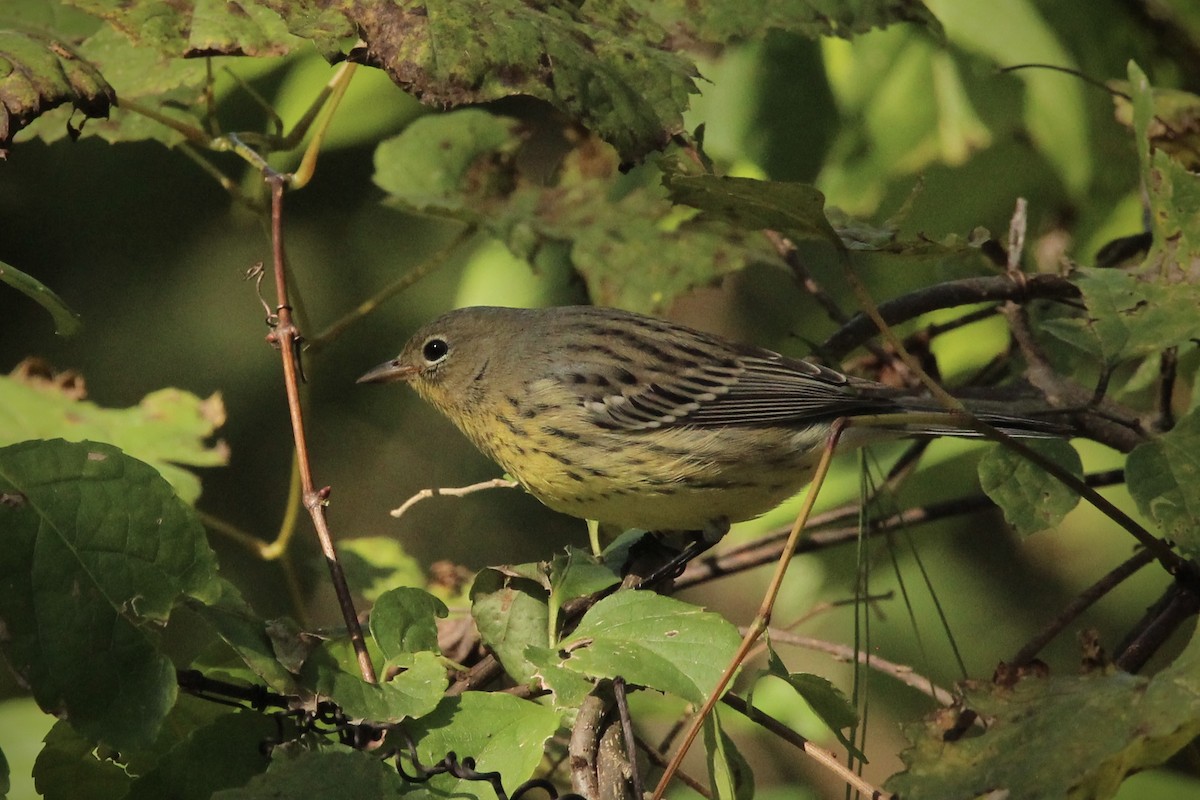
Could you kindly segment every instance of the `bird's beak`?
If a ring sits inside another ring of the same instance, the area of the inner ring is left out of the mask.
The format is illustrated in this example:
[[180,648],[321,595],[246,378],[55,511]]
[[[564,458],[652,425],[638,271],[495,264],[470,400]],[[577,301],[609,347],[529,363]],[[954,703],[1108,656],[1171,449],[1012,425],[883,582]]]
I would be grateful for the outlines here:
[[372,369],[357,379],[356,383],[384,383],[410,380],[418,373],[415,366],[402,364],[396,359],[384,363]]

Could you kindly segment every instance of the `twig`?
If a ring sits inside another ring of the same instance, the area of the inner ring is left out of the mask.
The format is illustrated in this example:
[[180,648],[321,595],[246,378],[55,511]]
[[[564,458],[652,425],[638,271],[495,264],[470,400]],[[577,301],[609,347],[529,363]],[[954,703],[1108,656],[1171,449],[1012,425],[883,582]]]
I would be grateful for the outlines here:
[[461,487],[441,488],[429,488],[421,490],[409,498],[400,506],[388,512],[393,517],[398,519],[420,501],[434,497],[462,497],[485,490],[499,488],[516,488],[521,485],[516,481],[501,478],[497,478]]
[[1010,219],[1006,274],[1020,284],[1024,284],[1026,277],[1021,268],[1021,259],[1024,249],[1027,226],[1027,200],[1022,197],[1018,197],[1015,202],[1014,212]]
[[[637,746],[647,757],[650,762],[656,767],[663,768],[667,765],[667,761],[658,749],[640,737],[635,737],[635,742]],[[682,770],[678,770],[676,774],[678,779],[691,789],[707,800],[711,800],[712,796],[710,789]]]
[[790,268],[803,289],[824,309],[828,317],[838,325],[845,325],[850,318],[816,280],[800,258],[794,243],[776,231],[766,229],[764,233],[779,255]]
[[1170,585],[1160,600],[1153,606],[1134,629],[1137,633],[1125,642],[1114,662],[1117,667],[1131,673],[1137,673],[1150,658],[1186,619],[1200,612],[1200,597],[1191,587],[1176,581]]
[[[1082,434],[1126,454],[1145,440],[1146,436],[1138,423],[1136,412],[1105,399],[1097,406],[1089,408],[1095,393],[1058,374],[1038,345],[1032,332],[1028,314],[1023,307],[1011,302],[1003,305],[1001,310],[1007,320],[1010,331],[1026,363],[1026,376],[1030,383],[1042,393],[1048,404],[1055,408],[1070,409],[1088,408],[1089,413],[1075,414],[1075,420]],[[1043,276],[1031,276],[1030,281]]]
[[466,674],[459,677],[445,692],[446,696],[457,696],[467,691],[474,690],[491,682],[504,673],[503,666],[493,654],[489,654],[471,667]]
[[1026,665],[1034,659],[1039,652],[1069,624],[1088,608],[1129,577],[1154,560],[1154,554],[1147,549],[1139,549],[1133,556],[1120,564],[1082,592],[1070,603],[1011,659],[1010,664],[1017,667]]
[[771,640],[775,642],[826,653],[841,661],[856,661],[891,677],[927,695],[943,706],[952,706],[957,700],[951,692],[934,684],[932,680],[918,673],[910,666],[898,664],[862,650],[856,651],[852,646],[795,634],[790,632],[772,628],[768,633]]
[[928,325],[921,333],[928,339],[932,339],[943,334],[991,317],[996,315],[999,310],[997,306],[989,306],[969,312],[947,322]]
[[472,224],[466,227],[448,244],[421,263],[409,270],[329,326],[306,344],[306,350],[317,351],[328,344],[346,329],[392,297],[405,290],[446,263],[454,252],[477,232],[478,227]]
[[371,684],[377,682],[375,670],[366,648],[365,641],[345,575],[337,554],[325,515],[325,504],[329,495],[329,487],[317,491],[314,485],[308,452],[300,398],[298,358],[300,335],[293,321],[288,298],[288,286],[283,234],[283,194],[288,179],[272,171],[265,171],[271,191],[271,222],[273,265],[276,286],[277,308],[276,324],[267,339],[279,348],[282,360],[289,411],[292,425],[297,467],[299,471],[304,505],[310,515],[331,576],[333,586],[364,680]]
[[722,702],[799,749],[806,755],[812,758],[858,792],[873,800],[886,800],[894,796],[875,787],[840,763],[839,758],[832,752],[816,745],[774,718],[746,703],[742,698],[731,693],[724,696]]
[[1154,425],[1155,430],[1162,432],[1170,431],[1175,426],[1175,420],[1172,401],[1177,377],[1178,357],[1178,347],[1169,347],[1160,354],[1160,377],[1158,399],[1158,413]]
[[[800,286],[823,308],[830,319],[841,327],[850,322],[850,317],[812,275],[807,266],[802,260],[797,249],[792,241],[778,232],[770,229],[762,231],[779,255],[789,267]],[[895,363],[895,357],[884,348],[874,341],[867,341],[864,346],[883,365]],[[824,354],[818,351],[816,355],[823,358]]]
[[630,773],[629,777],[634,798],[642,798],[644,794],[643,783],[637,763],[635,742],[632,721],[629,712],[625,680],[619,676],[612,681],[614,701],[618,712],[625,749],[625,756]]

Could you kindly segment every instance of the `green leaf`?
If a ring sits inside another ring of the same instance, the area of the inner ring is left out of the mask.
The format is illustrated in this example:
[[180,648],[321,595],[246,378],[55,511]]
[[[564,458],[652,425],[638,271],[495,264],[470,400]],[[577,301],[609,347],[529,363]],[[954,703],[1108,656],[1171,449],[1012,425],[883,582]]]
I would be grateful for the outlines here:
[[17,31],[0,29],[0,156],[6,153],[13,136],[38,116],[60,105],[66,104],[90,118],[106,117],[117,96],[96,69],[86,62],[71,56],[53,36],[27,30]]
[[517,94],[544,99],[615,146],[625,160],[640,158],[683,130],[682,114],[695,87],[696,69],[689,59],[662,46],[666,32],[625,4],[531,5],[520,0],[447,0],[419,3],[362,3],[343,0],[337,4],[367,42],[372,60],[384,69],[396,83],[431,106],[450,107],[483,103]]
[[494,569],[485,569],[477,575],[471,590],[472,614],[483,642],[494,651],[510,676],[519,683],[528,684],[534,681],[538,672],[537,667],[525,659],[525,649],[530,646],[545,648],[549,643],[549,616],[546,591],[534,581],[508,576]]
[[57,335],[71,336],[78,332],[81,326],[79,315],[68,307],[60,297],[39,281],[9,265],[0,261],[0,280],[21,292],[47,310],[53,317]]
[[[203,761],[209,746],[197,747],[202,741],[220,746],[208,729],[214,725],[239,740],[238,750],[251,743],[242,753],[232,757],[229,768],[235,776],[249,774],[240,770],[242,765],[253,763],[252,772],[266,768],[266,759],[259,755],[258,743],[266,736],[280,736],[280,727],[260,714],[246,714],[237,725],[220,724],[219,719],[232,715],[228,708],[183,694],[171,710],[154,741],[141,747],[117,749],[83,736],[65,721],[58,722],[45,738],[46,744],[34,763],[33,774],[38,790],[50,800],[85,798],[131,797],[134,784],[142,777],[157,773],[147,788],[174,774],[177,778],[180,762]],[[198,790],[188,796],[186,788],[177,786],[169,793],[157,796],[185,797],[208,796],[212,789],[202,792],[201,787],[217,785],[228,772],[222,764],[197,765],[213,775],[208,783],[193,774],[191,784]],[[96,794],[79,794],[84,785]],[[253,728],[255,733],[238,733],[247,727]],[[233,777],[239,784],[244,778]]]
[[0,618],[7,633],[0,646],[12,669],[28,683],[42,708],[70,720],[84,735],[121,747],[133,747],[151,742],[176,697],[175,668],[159,650],[154,625],[164,622],[180,597],[212,591],[216,565],[203,530],[190,509],[153,468],[104,443],[29,442],[0,449],[0,528],[5,556],[0,562]]
[[[1034,0],[1012,0],[1002,8],[986,0],[935,0],[927,3],[944,26],[948,38],[973,58],[983,57],[991,65],[1002,67],[1024,63],[1054,64],[1066,68],[1078,68],[1075,58],[1078,51],[1046,18],[1050,15]],[[1016,72],[1014,78],[1024,86],[1019,130],[1030,138],[1037,150],[1049,161],[1068,188],[1078,195],[1087,190],[1095,168],[1092,153],[1096,152],[1085,96],[1086,87],[1072,76],[1045,70],[1028,69]],[[933,93],[938,92],[943,76],[935,72]],[[995,75],[984,80],[995,83]]]
[[597,194],[591,197],[588,205],[577,209],[582,216],[570,216],[548,226],[547,233],[553,237],[562,236],[574,239],[568,257],[586,281],[590,298],[597,305],[615,306],[646,313],[661,313],[681,294],[757,264],[781,265],[781,259],[760,233],[740,230],[723,223],[691,219],[671,228],[670,216],[678,213],[655,190],[641,189],[627,195],[615,206]]
[[1131,452],[1126,463],[1127,488],[1143,514],[1153,519],[1167,537],[1173,541],[1191,557],[1200,557],[1200,408],[1196,408],[1180,419],[1173,429],[1140,445]]
[[1073,280],[1080,288],[1087,311],[1086,316],[1047,320],[1042,326],[1046,331],[1096,357],[1105,365],[1111,367],[1127,360],[1148,355],[1189,340],[1196,334],[1195,311],[1200,305],[1200,287],[1151,283],[1125,271],[1112,269],[1080,269]]
[[424,590],[406,587],[399,587],[384,594],[376,602],[370,614],[370,628],[372,636],[390,665],[408,665],[413,654],[423,651],[439,653],[436,618],[445,618],[449,612],[444,603]]
[[[418,757],[423,765],[430,766],[443,760],[452,751],[461,759],[469,757],[476,759],[476,769],[481,772],[500,772],[506,791],[511,793],[534,773],[543,756],[545,741],[557,731],[560,721],[558,713],[541,705],[501,693],[468,692],[458,696],[446,698],[434,712],[411,724],[411,733],[417,744]],[[487,785],[458,779],[448,774],[436,775],[426,784],[409,787],[405,797],[420,800],[427,798],[494,797],[494,792]]]
[[427,714],[439,704],[447,684],[446,671],[439,655],[431,652],[413,653],[410,666],[385,683],[367,684],[359,674],[343,668],[334,653],[333,643],[323,643],[310,654],[301,671],[302,680],[319,695],[331,699],[354,721],[367,720],[378,723],[398,722]]
[[[170,147],[186,141],[184,134],[147,115],[128,109],[136,104],[194,130],[201,136],[207,135],[203,117],[205,106],[200,100],[208,82],[203,60],[174,58],[153,47],[137,44],[108,25],[104,25],[76,48],[79,58],[91,64],[103,74],[125,107],[114,106],[111,114],[78,127],[80,136],[96,136],[110,143],[131,141],[154,140]],[[29,126],[28,133],[50,144],[68,135],[69,116],[60,109],[40,117]]]
[[178,389],[163,389],[147,395],[137,406],[124,409],[108,409],[80,399],[78,390],[40,377],[0,377],[0,446],[35,439],[62,438],[71,441],[89,440],[106,442],[155,467],[186,501],[193,504],[200,494],[200,480],[195,474],[176,465],[215,466],[227,464],[228,450],[222,441],[209,446],[205,442],[225,420],[225,409],[219,393],[204,399]]
[[858,714],[844,693],[823,677],[808,673],[791,673],[773,648],[768,648],[768,668],[762,673],[782,679],[808,704],[813,711],[830,729],[852,756],[866,763],[866,757],[845,733],[843,729],[856,727],[859,723]]
[[[990,448],[979,461],[978,471],[981,488],[1003,511],[1006,519],[1020,535],[1027,535],[1056,526],[1079,502],[1078,494],[1038,466],[1006,447],[997,445]],[[1077,452],[1066,440],[1029,440],[1022,442],[1082,480],[1082,462]]]
[[391,195],[394,200],[417,210],[435,209],[444,212],[470,212],[472,197],[491,195],[502,187],[489,185],[497,175],[494,161],[511,157],[521,142],[518,123],[510,118],[499,117],[479,109],[465,109],[453,114],[427,116],[415,120],[399,135],[381,142],[376,148],[374,182]]
[[594,681],[574,671],[561,666],[558,651],[550,648],[529,645],[522,653],[523,661],[532,669],[531,682],[537,682],[543,688],[549,691],[555,708],[563,712],[572,713],[577,710],[596,685]]
[[719,219],[746,230],[777,230],[795,241],[811,239],[829,241],[840,248],[841,241],[824,214],[825,198],[819,190],[809,184],[766,181],[732,177],[720,177],[711,175],[687,176],[668,173],[663,179],[674,201],[700,209],[704,217]]
[[718,0],[698,4],[680,0],[646,0],[632,3],[652,16],[666,29],[701,44],[723,44],[737,40],[758,38],[773,30],[787,31],[812,38],[831,36],[849,37],[872,29],[902,22],[916,23],[941,36],[941,25],[920,0],[862,0],[855,2],[840,0],[783,0],[779,2]]
[[239,2],[234,13],[224,0],[195,0],[191,2],[164,4],[150,0],[69,0],[70,4],[105,20],[134,42],[151,47],[171,56],[192,58],[217,55],[278,56],[286,54],[303,41],[291,35],[277,13],[259,2]]
[[338,550],[349,585],[367,600],[373,602],[387,591],[398,586],[421,587],[425,585],[425,573],[420,563],[405,551],[395,537],[380,536],[376,537],[357,537],[338,542]]
[[712,796],[720,800],[749,800],[754,797],[755,784],[753,771],[737,749],[733,740],[726,735],[719,719],[718,710],[714,708],[712,713],[705,719],[703,731],[708,769]]
[[257,0],[260,4],[273,10],[281,16],[291,33],[312,43],[326,60],[334,63],[344,55],[344,45],[353,46],[355,38],[353,27],[345,17],[323,0]]
[[[594,303],[650,312],[662,311],[680,294],[757,263],[783,265],[779,256],[761,233],[739,229],[722,219],[689,220],[668,200],[656,169],[648,166],[622,176],[616,152],[594,139],[584,140],[566,155],[551,186],[540,175],[525,175],[511,152],[516,143],[508,128],[480,120],[478,111],[459,111],[425,118],[376,151],[376,180],[395,193],[395,199],[417,210],[447,215],[477,224],[504,243],[516,256],[536,262],[564,259],[584,277]],[[432,181],[415,177],[430,162],[436,167]],[[412,181],[396,178],[412,173]]]
[[37,792],[48,800],[121,800],[127,796],[132,779],[122,766],[98,755],[95,743],[79,733],[66,721],[58,721],[44,739],[45,744],[34,765],[33,776]]
[[233,585],[218,577],[216,595],[205,603],[195,599],[186,601],[187,608],[206,622],[259,679],[264,681],[274,691],[286,694],[295,694],[299,691],[294,677],[283,664],[277,648],[277,642],[268,632],[270,624],[256,615]]
[[221,716],[206,724],[190,728],[186,737],[162,756],[153,768],[133,781],[125,800],[157,800],[168,797],[174,800],[207,800],[215,791],[240,786],[267,769],[270,760],[261,750],[262,743],[280,735],[276,720],[257,712],[240,711]]
[[945,740],[944,713],[936,719],[910,726],[906,733],[913,746],[901,755],[908,769],[886,781],[886,788],[907,798],[961,798],[1002,795],[1013,798],[1083,797],[1092,798],[1111,797],[1126,774],[1163,763],[1200,733],[1200,638],[1195,636],[1175,662],[1151,679],[1121,672],[1050,678],[1026,678],[1011,688],[972,684],[967,687],[965,705],[988,720],[986,728],[950,742]]
[[619,584],[621,580],[620,575],[606,564],[600,563],[590,553],[570,546],[564,554],[558,554],[551,562],[549,568],[550,595],[548,605],[549,620],[548,631],[558,631],[558,613],[564,603],[573,599],[587,597]]
[[622,591],[601,600],[586,613],[575,630],[558,644],[565,655],[561,665],[591,677],[623,677],[626,681],[674,694],[694,703],[703,703],[716,684],[738,647],[740,636],[731,624],[718,615],[678,600],[640,591]]
[[565,553],[557,555],[551,562],[550,569],[551,593],[559,603],[573,599],[587,597],[618,584],[621,579],[620,575],[608,565],[597,560],[590,552],[574,547],[568,547]]
[[300,752],[292,757],[282,754],[275,757],[266,773],[254,777],[243,787],[222,790],[212,795],[212,800],[280,800],[284,798],[368,798],[372,800],[407,797],[395,768],[366,753],[341,746]]
[[[1156,121],[1157,104],[1144,72],[1132,61],[1128,65],[1129,87],[1133,100],[1133,116],[1142,181],[1149,203],[1150,229],[1154,240],[1142,268],[1143,274],[1166,283],[1187,285],[1193,310],[1198,296],[1195,284],[1200,280],[1200,178],[1163,147],[1158,140],[1151,140],[1150,126],[1161,124]],[[1163,137],[1168,139],[1181,138],[1173,131]],[[1193,142],[1190,152],[1194,158],[1195,146]],[[1186,291],[1185,286],[1174,286],[1181,291]]]

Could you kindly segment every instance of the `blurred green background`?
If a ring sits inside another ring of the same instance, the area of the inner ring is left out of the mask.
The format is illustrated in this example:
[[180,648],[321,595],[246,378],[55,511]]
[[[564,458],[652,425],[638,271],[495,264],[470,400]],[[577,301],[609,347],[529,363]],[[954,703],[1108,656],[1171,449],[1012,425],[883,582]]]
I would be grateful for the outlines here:
[[[1114,121],[1111,97],[1076,78],[1039,69],[1001,75],[997,67],[1033,61],[1071,67],[1100,80],[1123,79],[1128,59],[1136,59],[1156,85],[1200,91],[1200,16],[1186,3],[1099,2],[1091,4],[930,0],[949,37],[944,46],[907,27],[819,43],[778,34],[707,61],[687,127],[705,124],[705,148],[724,172],[817,183],[834,207],[879,222],[894,214],[924,180],[901,230],[938,239],[982,226],[1003,235],[1016,197],[1030,201],[1030,255],[1040,270],[1056,270],[1064,257],[1088,265],[1105,240],[1142,230],[1132,134]],[[164,385],[224,396],[229,418],[220,434],[233,453],[228,467],[204,470],[201,509],[265,540],[274,537],[285,509],[292,447],[277,354],[265,343],[264,313],[245,270],[270,256],[266,229],[189,160],[155,143],[111,145],[88,140],[18,144],[0,168],[0,259],[46,282],[83,316],[83,334],[57,338],[45,312],[13,291],[0,289],[0,369],[33,355],[85,374],[90,399],[104,406],[127,406]],[[471,304],[540,305],[587,302],[581,281],[564,270],[532,270],[495,243],[477,239],[456,250],[445,265],[307,360],[310,441],[318,485],[332,485],[331,520],[338,537],[393,536],[424,565],[444,559],[474,568],[546,558],[567,543],[585,545],[584,523],[554,514],[516,491],[425,501],[397,522],[385,513],[421,488],[470,484],[499,474],[446,422],[400,387],[355,386],[355,376],[395,354],[413,328],[451,307]],[[1081,508],[1058,530],[1018,542],[994,513],[918,528],[896,540],[896,556],[919,621],[919,640],[899,599],[880,603],[871,625],[871,649],[948,685],[960,676],[908,546],[919,552],[972,676],[986,677],[1072,596],[1130,554],[1132,542],[1095,512]],[[427,112],[375,71],[358,71],[311,185],[287,198],[287,238],[306,331],[313,336],[374,292],[448,245],[459,225],[386,208],[371,180],[373,146]],[[682,321],[801,355],[834,326],[788,276],[761,267],[677,299],[671,315]],[[331,69],[313,54],[260,63],[225,60],[289,120],[296,119]],[[797,561],[775,622],[786,623],[818,602],[852,597],[857,554],[852,547]],[[874,677],[869,776],[879,779],[898,769],[899,726],[928,708],[920,695]],[[935,443],[924,474],[894,500],[901,507],[973,493],[980,445]],[[293,613],[277,565],[258,562],[239,547],[214,535],[223,568],[264,616]],[[1093,626],[1111,649],[1165,585],[1151,568],[1092,609],[1075,627]],[[949,378],[983,362],[1004,346],[1004,327],[993,320],[940,341],[936,351]],[[337,614],[305,520],[294,547],[313,621],[333,625]],[[757,606],[765,576],[761,569],[687,596],[745,621]],[[938,279],[879,258],[860,264],[878,299]],[[8,731],[30,732],[27,706],[0,705],[0,745],[13,763],[16,798],[29,771]],[[262,128],[261,109],[223,78],[220,121],[226,130]],[[768,750],[750,754],[761,788],[808,769],[790,754]],[[803,626],[802,633],[843,641],[851,636],[853,611],[839,608]],[[851,455],[821,501],[827,507],[856,496],[860,463]],[[848,667],[788,649],[788,666],[847,681]],[[871,554],[873,594],[897,589],[888,554],[878,547]],[[1044,655],[1055,670],[1074,671],[1079,649],[1068,633]],[[814,250],[811,266],[831,291],[853,307],[831,262]],[[777,713],[810,735],[823,736],[812,718],[763,692]],[[1150,776],[1128,784],[1122,796],[1195,796],[1172,791]],[[734,533],[739,538],[788,521],[791,505]],[[1120,464],[1113,454],[1082,447],[1089,471]],[[535,104],[513,102],[500,108],[538,121],[545,112]],[[246,186],[256,179],[231,158],[217,161]],[[8,683],[0,696],[21,694]]]

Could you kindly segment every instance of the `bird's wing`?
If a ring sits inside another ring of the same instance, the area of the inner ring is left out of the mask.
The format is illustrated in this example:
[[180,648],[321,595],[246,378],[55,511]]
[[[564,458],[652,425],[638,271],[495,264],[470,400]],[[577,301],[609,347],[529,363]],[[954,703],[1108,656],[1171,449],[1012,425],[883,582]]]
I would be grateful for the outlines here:
[[608,386],[591,386],[582,393],[583,404],[599,425],[630,430],[649,429],[683,425],[703,427],[711,426],[803,423],[849,415],[899,410],[884,386],[855,380],[833,370],[766,351],[751,350],[672,369],[648,369],[635,384],[607,381]]

